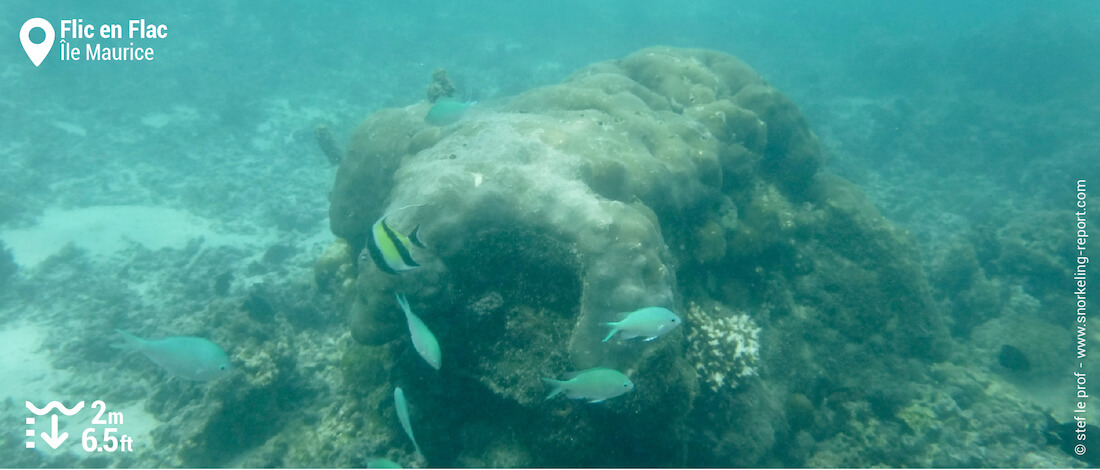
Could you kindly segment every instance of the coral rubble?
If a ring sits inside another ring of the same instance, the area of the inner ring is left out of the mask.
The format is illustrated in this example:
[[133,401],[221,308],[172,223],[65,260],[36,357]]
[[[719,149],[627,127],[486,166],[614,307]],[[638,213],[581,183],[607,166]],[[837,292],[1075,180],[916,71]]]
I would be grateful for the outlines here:
[[708,312],[692,302],[689,308],[687,315],[691,331],[687,337],[689,348],[688,354],[699,376],[709,387],[711,391],[717,392],[725,388],[736,388],[743,378],[756,375],[755,367],[759,358],[759,329],[748,315],[722,311],[722,306],[716,305]]

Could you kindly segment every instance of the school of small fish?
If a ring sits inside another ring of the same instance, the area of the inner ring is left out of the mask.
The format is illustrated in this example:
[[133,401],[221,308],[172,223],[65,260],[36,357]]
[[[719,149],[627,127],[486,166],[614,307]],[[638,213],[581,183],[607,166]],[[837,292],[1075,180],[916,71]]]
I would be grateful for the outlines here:
[[[231,370],[227,354],[214,343],[199,337],[171,337],[158,340],[147,340],[117,329],[124,341],[112,347],[139,351],[174,376],[193,381],[210,381],[228,374]],[[393,229],[387,222],[388,218],[399,211],[422,205],[416,204],[398,208],[380,217],[372,226],[359,259],[363,263],[369,258],[379,270],[395,276],[421,266],[413,256],[414,248],[425,248],[419,237],[419,225],[406,235]],[[583,399],[596,404],[634,390],[634,383],[622,372],[607,368],[595,367],[586,370],[565,374],[563,379],[541,378],[550,390],[547,401],[561,394],[571,399]],[[604,323],[610,330],[603,342],[610,341],[617,333],[623,341],[637,338],[652,341],[671,332],[683,323],[681,318],[667,308],[651,306],[623,314],[620,321]],[[442,366],[442,352],[438,341],[425,322],[413,312],[405,295],[395,292],[395,297],[406,318],[413,347],[429,366],[438,371]],[[476,102],[464,103],[448,99],[437,102],[429,112],[425,120],[434,125],[448,125],[460,120],[466,109]],[[424,456],[413,433],[408,404],[403,390],[397,386],[394,390],[395,409],[402,428],[412,442],[417,455]],[[366,466],[376,468],[399,468],[395,462],[377,457],[368,461]]]
[[[360,260],[364,261],[369,258],[380,271],[394,275],[414,269],[419,266],[414,256],[414,248],[425,248],[419,238],[419,224],[406,236],[395,230],[387,224],[387,218],[395,212],[418,205],[410,205],[391,211],[377,220],[373,225]],[[634,389],[634,383],[622,372],[610,368],[596,367],[567,374],[561,379],[541,378],[550,389],[547,400],[562,394],[571,399],[582,399],[592,403],[598,403],[628,393]],[[673,331],[683,323],[682,319],[672,311],[664,307],[648,306],[621,315],[619,321],[604,323],[610,330],[603,342],[610,341],[617,333],[624,342],[638,337],[651,342]],[[442,353],[437,339],[424,321],[411,310],[408,300],[404,294],[395,292],[395,297],[405,316],[414,348],[429,366],[440,371],[442,364]],[[401,387],[394,389],[395,408],[402,427],[412,442],[417,454],[423,456],[412,430],[407,401]]]

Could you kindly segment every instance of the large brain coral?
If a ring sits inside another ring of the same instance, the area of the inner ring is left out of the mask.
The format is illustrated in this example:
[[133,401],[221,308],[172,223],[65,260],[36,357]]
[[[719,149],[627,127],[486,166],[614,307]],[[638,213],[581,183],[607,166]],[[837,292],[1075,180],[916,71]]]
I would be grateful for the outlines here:
[[[441,129],[423,123],[424,106],[379,112],[357,130],[333,191],[331,216],[333,232],[361,248],[367,230],[386,207],[422,204],[397,218],[423,224],[423,235],[440,261],[424,268],[435,273],[409,276],[407,290],[441,287],[416,285],[418,280],[443,281],[445,274],[500,266],[453,266],[448,260],[479,263],[468,254],[485,232],[537,233],[565,247],[579,262],[583,294],[576,301],[580,311],[568,345],[574,367],[628,367],[643,347],[603,345],[601,323],[616,320],[615,314],[649,305],[676,307],[674,263],[661,229],[683,224],[686,217],[722,203],[723,188],[745,183],[747,174],[762,174],[788,188],[806,184],[817,168],[815,144],[796,108],[738,59],[716,52],[652,47],[619,60],[595,64],[579,71],[560,84],[528,91],[496,109],[475,113],[459,125]],[[392,306],[372,303],[397,281],[365,268],[359,313],[373,319],[357,322],[357,338],[365,342],[388,341],[393,331],[368,324]],[[531,289],[555,289],[553,284],[541,284]],[[532,240],[516,239],[509,242],[524,245]],[[723,181],[728,167],[731,181]]]
[[[655,47],[580,69],[561,83],[531,90],[498,104],[480,104],[456,124],[439,128],[423,121],[430,103],[376,112],[355,131],[331,194],[330,227],[358,253],[374,221],[395,208],[413,206],[391,215],[388,225],[405,232],[418,223],[427,249],[414,252],[422,266],[395,277],[361,262],[349,320],[354,337],[361,343],[380,345],[408,335],[391,293],[403,292],[439,339],[445,357],[443,374],[426,388],[478,390],[534,413],[530,419],[577,420],[576,416],[545,412],[540,378],[598,365],[627,372],[636,384],[635,393],[607,404],[623,421],[613,434],[594,425],[540,441],[527,465],[630,465],[629,458],[583,458],[578,446],[599,446],[599,439],[645,438],[630,429],[680,429],[662,436],[667,454],[634,463],[684,465],[683,446],[674,444],[700,387],[694,367],[685,357],[683,329],[651,342],[602,341],[608,330],[602,324],[643,306],[663,306],[681,312],[690,298],[713,297],[746,311],[767,294],[775,311],[793,311],[802,298],[813,300],[833,278],[795,282],[812,271],[817,253],[827,253],[822,262],[857,259],[856,273],[893,269],[884,255],[897,245],[875,211],[836,179],[820,177],[821,150],[797,107],[737,58],[713,51]],[[468,425],[473,417],[437,404],[438,424]],[[834,285],[824,301],[838,309],[861,302]],[[920,318],[924,300],[918,292],[897,302],[913,318]],[[896,283],[882,283],[860,288],[884,297]],[[465,464],[494,465],[470,456],[475,446],[464,447]],[[873,319],[885,323],[904,312],[876,312]],[[844,240],[829,237],[832,226],[845,235]],[[921,283],[914,280],[903,288],[918,291]],[[456,400],[440,391],[433,400]],[[554,456],[571,455],[578,460],[554,460]],[[423,380],[412,375],[394,380]]]

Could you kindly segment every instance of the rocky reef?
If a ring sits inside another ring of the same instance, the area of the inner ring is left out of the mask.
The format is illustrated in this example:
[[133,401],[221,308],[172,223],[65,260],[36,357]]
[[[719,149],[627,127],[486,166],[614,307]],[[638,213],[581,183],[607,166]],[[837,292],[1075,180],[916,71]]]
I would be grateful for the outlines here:
[[[953,345],[908,236],[885,220],[852,184],[822,168],[823,152],[798,107],[738,59],[715,51],[654,47],[580,69],[561,82],[496,102],[478,104],[458,123],[437,127],[424,121],[430,102],[376,112],[360,125],[349,142],[331,193],[330,221],[346,263],[364,249],[373,224],[386,213],[394,231],[407,232],[417,225],[426,248],[412,251],[421,267],[396,275],[384,273],[366,258],[325,283],[346,286],[350,328],[362,351],[347,355],[345,377],[372,377],[349,382],[368,421],[391,427],[395,419],[386,398],[396,384],[406,391],[425,460],[432,465],[460,466],[805,465],[810,462],[817,442],[836,441],[835,409],[879,395],[890,396],[907,381],[924,380],[926,365],[946,357]],[[594,366],[618,369],[634,380],[635,391],[601,404],[546,399],[540,379]],[[643,306],[663,306],[686,315],[689,326],[653,341],[604,341],[606,323]],[[444,355],[442,371],[429,370],[413,349],[394,292],[407,294],[412,308],[435,333]],[[879,380],[888,370],[894,381]]]
[[707,312],[692,302],[687,313],[688,323],[691,330],[686,339],[689,347],[688,356],[695,366],[698,375],[714,393],[726,387],[736,388],[741,380],[756,375],[755,367],[759,358],[759,330],[749,315],[723,312],[720,305],[716,305],[712,312]]
[[5,290],[9,284],[9,280],[18,270],[18,266],[14,261],[13,255],[10,249],[8,249],[1,239],[0,241],[0,281],[3,281],[4,287],[0,287],[0,291]]

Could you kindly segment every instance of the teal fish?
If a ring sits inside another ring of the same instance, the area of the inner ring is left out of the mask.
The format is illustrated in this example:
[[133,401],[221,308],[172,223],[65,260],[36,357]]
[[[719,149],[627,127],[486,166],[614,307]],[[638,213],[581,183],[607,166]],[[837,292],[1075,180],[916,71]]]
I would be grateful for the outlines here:
[[646,337],[645,341],[651,341],[666,334],[682,324],[681,318],[668,309],[660,307],[645,307],[632,312],[620,321],[604,323],[612,329],[603,341],[605,342],[612,338],[615,334],[621,332],[621,338],[627,340],[637,337]]
[[400,466],[400,465],[393,461],[385,458],[378,457],[366,460],[366,468],[382,468],[397,469],[404,468]]
[[420,265],[412,258],[410,246],[424,247],[419,238],[419,224],[406,236],[394,230],[386,223],[386,219],[395,212],[420,205],[420,204],[401,207],[379,218],[373,225],[366,244],[366,250],[376,266],[385,273],[396,274],[416,268]]
[[398,417],[402,427],[412,442],[415,450],[418,455],[423,455],[415,438],[412,429],[409,414],[409,408],[403,390],[399,387],[395,387],[394,394],[395,406]]
[[567,380],[558,380],[546,378],[541,379],[552,388],[547,400],[563,392],[570,399],[585,399],[592,403],[597,403],[626,393],[634,389],[634,385],[631,380],[619,371],[599,367],[589,369],[567,376]]
[[121,330],[115,330],[124,338],[124,343],[116,344],[111,346],[120,349],[132,349],[142,353],[159,366],[165,369],[171,374],[187,380],[198,381],[209,381],[225,375],[231,371],[229,360],[225,352],[215,344],[204,338],[198,337],[172,337],[156,340],[147,340]]
[[460,121],[470,107],[478,102],[474,101],[462,102],[449,97],[444,97],[437,100],[430,109],[425,117],[425,121],[436,126],[446,126]]
[[426,362],[432,367],[438,371],[441,367],[441,352],[439,344],[434,335],[423,321],[416,315],[412,313],[406,297],[402,294],[397,293],[395,296],[406,317],[412,340],[415,349]]

